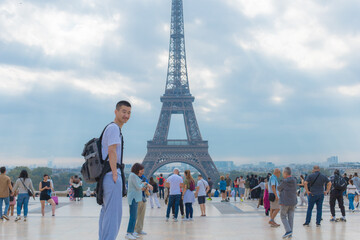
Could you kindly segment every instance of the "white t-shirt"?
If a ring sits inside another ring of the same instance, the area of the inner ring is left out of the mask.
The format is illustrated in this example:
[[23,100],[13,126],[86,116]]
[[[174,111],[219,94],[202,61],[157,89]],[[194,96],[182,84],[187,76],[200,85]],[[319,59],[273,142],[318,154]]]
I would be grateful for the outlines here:
[[197,182],[197,187],[199,187],[198,196],[206,196],[206,187],[208,186],[208,182],[206,180],[202,179]]
[[117,162],[117,163],[121,164],[121,145],[120,130],[119,126],[114,123],[111,123],[105,130],[102,140],[102,156],[104,161],[108,155],[108,147],[116,144]]
[[170,195],[176,195],[181,194],[180,188],[180,184],[184,182],[183,181],[182,177],[179,176],[175,174],[172,174],[166,181],[166,182],[170,183]]
[[353,177],[352,179],[354,184],[356,187],[359,192],[360,190],[360,178],[358,177]]

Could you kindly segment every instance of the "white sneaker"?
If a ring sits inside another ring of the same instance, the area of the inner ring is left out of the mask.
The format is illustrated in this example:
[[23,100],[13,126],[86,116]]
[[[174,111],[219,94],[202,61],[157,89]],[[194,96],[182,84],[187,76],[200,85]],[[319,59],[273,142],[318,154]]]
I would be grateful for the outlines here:
[[192,218],[190,218],[189,221],[194,221],[194,219]]
[[136,237],[134,238],[139,238],[141,236],[137,235],[139,234],[135,232],[131,234],[133,235],[132,236]]
[[139,235],[147,235],[147,233],[143,231],[139,232],[135,232]]
[[189,219],[188,218],[184,218],[184,219],[181,220],[183,221],[189,221]]
[[127,239],[133,240],[138,239],[131,234],[132,233],[127,233],[125,236],[126,240]]
[[166,218],[166,222],[170,221],[169,220],[169,218]]
[[20,218],[22,217],[18,216],[15,218],[15,222],[19,221],[20,220],[22,219]]
[[176,218],[174,218],[174,222],[178,222],[178,219]]

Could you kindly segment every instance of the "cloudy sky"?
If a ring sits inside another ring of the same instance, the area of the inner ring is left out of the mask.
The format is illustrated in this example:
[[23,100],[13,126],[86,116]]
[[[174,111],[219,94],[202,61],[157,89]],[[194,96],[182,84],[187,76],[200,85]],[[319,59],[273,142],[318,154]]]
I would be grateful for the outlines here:
[[[234,160],[237,164],[271,160],[276,163],[325,161],[328,156],[338,155],[341,161],[360,161],[360,77],[360,27],[360,2],[353,0],[344,1],[280,0],[184,0],[185,33],[190,89],[195,98],[194,106],[203,138],[209,141],[209,150],[213,160]],[[0,0],[0,165],[45,164],[51,158],[57,166],[77,166],[83,161],[80,155],[85,141],[99,135],[104,126],[114,118],[114,106],[118,100],[127,99],[133,104],[132,118],[123,128],[126,143],[125,162],[142,161],[146,153],[146,141],[152,139],[161,109],[160,97],[164,92],[167,67],[171,0],[82,0],[76,1]],[[171,127],[171,137],[183,136],[183,127],[179,118],[175,118]]]

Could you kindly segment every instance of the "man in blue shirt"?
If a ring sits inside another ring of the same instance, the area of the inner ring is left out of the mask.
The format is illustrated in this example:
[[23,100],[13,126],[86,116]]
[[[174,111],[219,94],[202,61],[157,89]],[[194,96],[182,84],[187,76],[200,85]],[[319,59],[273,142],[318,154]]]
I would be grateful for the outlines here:
[[275,222],[275,218],[280,210],[279,199],[279,193],[277,187],[278,189],[279,184],[278,179],[280,177],[280,173],[281,175],[280,169],[276,168],[274,171],[273,175],[270,178],[268,184],[269,195],[272,194],[276,195],[275,196],[275,200],[274,201],[270,201],[270,219],[269,224],[274,227],[276,227],[281,226]]
[[[325,194],[326,196],[329,192],[331,187],[331,183],[328,178],[324,175],[320,173],[320,167],[318,166],[314,166],[313,169],[313,173],[308,176],[307,177],[304,184],[304,187],[307,193],[308,197],[308,207],[307,211],[306,220],[304,224],[302,225],[307,226],[309,226],[311,219],[312,211],[315,203],[317,207],[316,226],[320,227],[322,216],[322,207]],[[326,191],[324,191],[325,187],[326,185]]]

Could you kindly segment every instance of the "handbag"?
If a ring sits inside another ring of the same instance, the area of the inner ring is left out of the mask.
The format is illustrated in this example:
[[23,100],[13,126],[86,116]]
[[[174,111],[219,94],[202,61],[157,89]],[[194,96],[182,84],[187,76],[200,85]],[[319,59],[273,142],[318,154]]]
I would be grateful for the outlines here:
[[26,186],[22,180],[20,180],[25,188],[26,188],[29,196],[32,197],[33,195],[32,191]]

